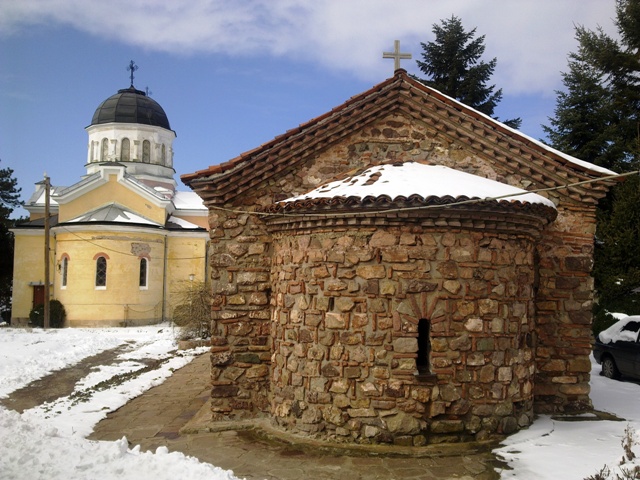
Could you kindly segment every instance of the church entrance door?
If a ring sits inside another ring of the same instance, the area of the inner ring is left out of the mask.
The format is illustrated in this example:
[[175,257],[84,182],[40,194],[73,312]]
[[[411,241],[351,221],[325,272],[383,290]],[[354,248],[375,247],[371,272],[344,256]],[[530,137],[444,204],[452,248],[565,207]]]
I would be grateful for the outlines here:
[[34,285],[33,288],[33,303],[32,308],[36,308],[34,307],[38,305],[44,304],[44,285]]

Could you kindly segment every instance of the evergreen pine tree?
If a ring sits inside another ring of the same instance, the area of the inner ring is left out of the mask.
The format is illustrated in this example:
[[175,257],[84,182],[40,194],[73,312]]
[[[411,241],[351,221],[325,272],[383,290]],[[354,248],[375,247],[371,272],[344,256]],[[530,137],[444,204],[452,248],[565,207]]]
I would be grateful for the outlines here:
[[[580,26],[575,31],[579,44],[579,52],[570,55],[569,72],[562,76],[566,92],[558,92],[555,114],[550,126],[544,127],[553,146],[578,157],[617,171],[639,169],[640,96],[640,0],[616,0],[616,23],[619,39],[613,39],[601,29],[592,31]],[[597,330],[607,326],[602,321],[605,311],[621,311],[628,314],[640,314],[640,203],[640,179],[634,176],[613,188],[599,206],[593,273],[598,299],[595,309]]]
[[0,251],[3,253],[0,256],[0,314],[1,320],[7,321],[10,312],[13,272],[13,254],[14,250],[13,235],[9,230],[14,224],[14,221],[9,218],[14,209],[20,205],[19,197],[21,189],[17,187],[17,181],[13,176],[13,170],[9,168],[4,168],[0,170]]
[[599,70],[587,62],[578,54],[570,54],[569,72],[562,74],[565,91],[556,91],[557,99],[553,118],[549,118],[550,126],[543,125],[542,127],[554,148],[576,157],[607,168],[615,168],[624,155],[620,150],[620,141],[612,141],[618,134],[615,127],[616,123],[609,89],[602,83],[602,76]]
[[577,37],[580,44],[581,55],[601,76],[603,84],[610,94],[606,100],[609,105],[612,122],[609,141],[615,144],[617,155],[616,168],[623,170],[638,168],[640,124],[640,0],[616,0],[616,24],[620,40],[613,39],[600,28],[594,32],[582,27],[577,27]]
[[628,178],[613,190],[610,208],[606,210],[600,209],[598,213],[597,242],[595,252],[595,263],[593,272],[599,303],[596,313],[601,313],[605,310],[612,312],[623,312],[629,314],[640,314],[640,297],[637,290],[640,286],[640,207],[640,178],[635,175]]
[[[421,43],[423,61],[417,61],[418,68],[429,78],[417,80],[487,115],[493,116],[495,108],[502,98],[502,89],[495,90],[495,85],[487,85],[494,72],[497,62],[496,57],[487,63],[481,60],[485,50],[485,35],[475,38],[476,29],[466,32],[459,17],[453,16],[449,19],[442,20],[440,25],[434,23],[432,31],[435,35],[435,41],[427,43]],[[514,128],[519,128],[522,119],[518,118],[503,122]]]

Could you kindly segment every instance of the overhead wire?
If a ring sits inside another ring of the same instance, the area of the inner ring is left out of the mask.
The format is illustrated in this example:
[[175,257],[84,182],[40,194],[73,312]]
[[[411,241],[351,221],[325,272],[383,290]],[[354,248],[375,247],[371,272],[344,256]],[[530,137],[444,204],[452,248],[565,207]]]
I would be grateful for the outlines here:
[[[576,182],[566,184],[554,187],[549,187],[495,196],[479,198],[472,198],[464,200],[459,200],[445,204],[436,204],[405,207],[401,207],[390,209],[367,211],[367,215],[371,215],[387,213],[396,213],[405,211],[449,208],[461,205],[493,201],[525,195],[533,193],[549,192],[567,189],[588,184],[612,180],[628,176],[640,174],[640,170],[634,170],[634,171],[617,174]],[[245,210],[231,209],[213,205],[209,205],[208,208],[235,214],[249,214],[262,217],[266,217],[275,216],[279,217],[295,215],[303,215],[306,217],[330,217],[353,216],[353,212],[298,213],[299,212],[261,212]]]
[[[58,227],[73,235],[77,237],[82,241],[86,242],[95,246],[103,250],[127,256],[135,257],[139,257],[139,255],[129,252],[125,252],[99,244],[92,240],[87,238],[85,238],[67,228],[63,226]],[[204,259],[208,256],[204,255],[203,256],[191,257],[172,257],[173,260],[195,260]]]
[[[576,182],[566,184],[554,187],[549,187],[495,196],[480,198],[474,198],[463,200],[459,200],[442,205],[424,205],[380,210],[368,211],[367,215],[383,214],[392,213],[439,208],[449,208],[461,205],[465,205],[490,201],[496,201],[507,198],[511,198],[523,195],[534,193],[551,192],[609,180],[613,180],[633,175],[640,175],[640,170],[633,171],[617,174]],[[274,212],[260,212],[247,210],[231,209],[213,205],[209,205],[208,208],[235,214],[248,214],[260,217],[265,217],[303,215],[306,217],[330,217],[353,216],[354,212],[326,212],[322,213]],[[138,255],[122,251],[99,244],[92,240],[83,237],[63,226],[58,226],[67,232],[77,237],[82,241],[89,243],[103,250],[127,256],[138,257]],[[208,256],[204,255],[195,257],[173,257],[174,260],[197,260],[204,259]]]

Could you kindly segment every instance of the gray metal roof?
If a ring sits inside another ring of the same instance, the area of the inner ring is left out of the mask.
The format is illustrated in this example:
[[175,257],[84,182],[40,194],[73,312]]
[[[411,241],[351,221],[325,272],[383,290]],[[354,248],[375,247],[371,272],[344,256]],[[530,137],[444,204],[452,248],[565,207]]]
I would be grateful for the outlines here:
[[171,130],[167,116],[162,107],[154,100],[147,96],[145,92],[138,90],[132,86],[128,88],[119,90],[117,94],[113,95],[101,103],[96,110],[91,121],[91,125],[110,123],[135,123],[156,126]]

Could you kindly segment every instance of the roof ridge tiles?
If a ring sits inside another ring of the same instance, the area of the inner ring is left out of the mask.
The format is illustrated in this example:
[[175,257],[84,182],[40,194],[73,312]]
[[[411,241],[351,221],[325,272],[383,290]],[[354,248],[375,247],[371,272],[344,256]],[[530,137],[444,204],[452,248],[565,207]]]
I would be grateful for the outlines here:
[[[474,149],[489,155],[491,151],[507,167],[514,157],[523,156],[521,160],[511,167],[516,170],[523,165],[523,159],[539,177],[538,181],[543,185],[566,184],[565,179],[572,175],[585,179],[604,176],[613,172],[591,165],[558,152],[495,120],[423,84],[409,76],[406,71],[398,70],[394,76],[351,98],[344,103],[323,114],[293,128],[256,148],[243,153],[228,161],[181,177],[183,183],[200,192],[207,201],[228,201],[251,185],[263,181],[295,163],[303,161],[319,148],[323,148],[349,133],[349,129],[365,123],[384,111],[388,114],[393,108],[424,121],[445,135],[458,138],[462,135],[469,138]],[[272,153],[278,156],[277,165],[266,165]],[[464,114],[465,125],[456,122]],[[313,150],[305,139],[313,139]],[[300,152],[303,148],[302,154],[296,157],[292,152]],[[561,173],[557,168],[561,165],[565,167]],[[575,192],[576,199],[584,193]],[[425,112],[436,112],[429,115],[421,115]],[[596,192],[593,201],[601,196]],[[488,142],[489,138],[494,139],[495,144]]]

